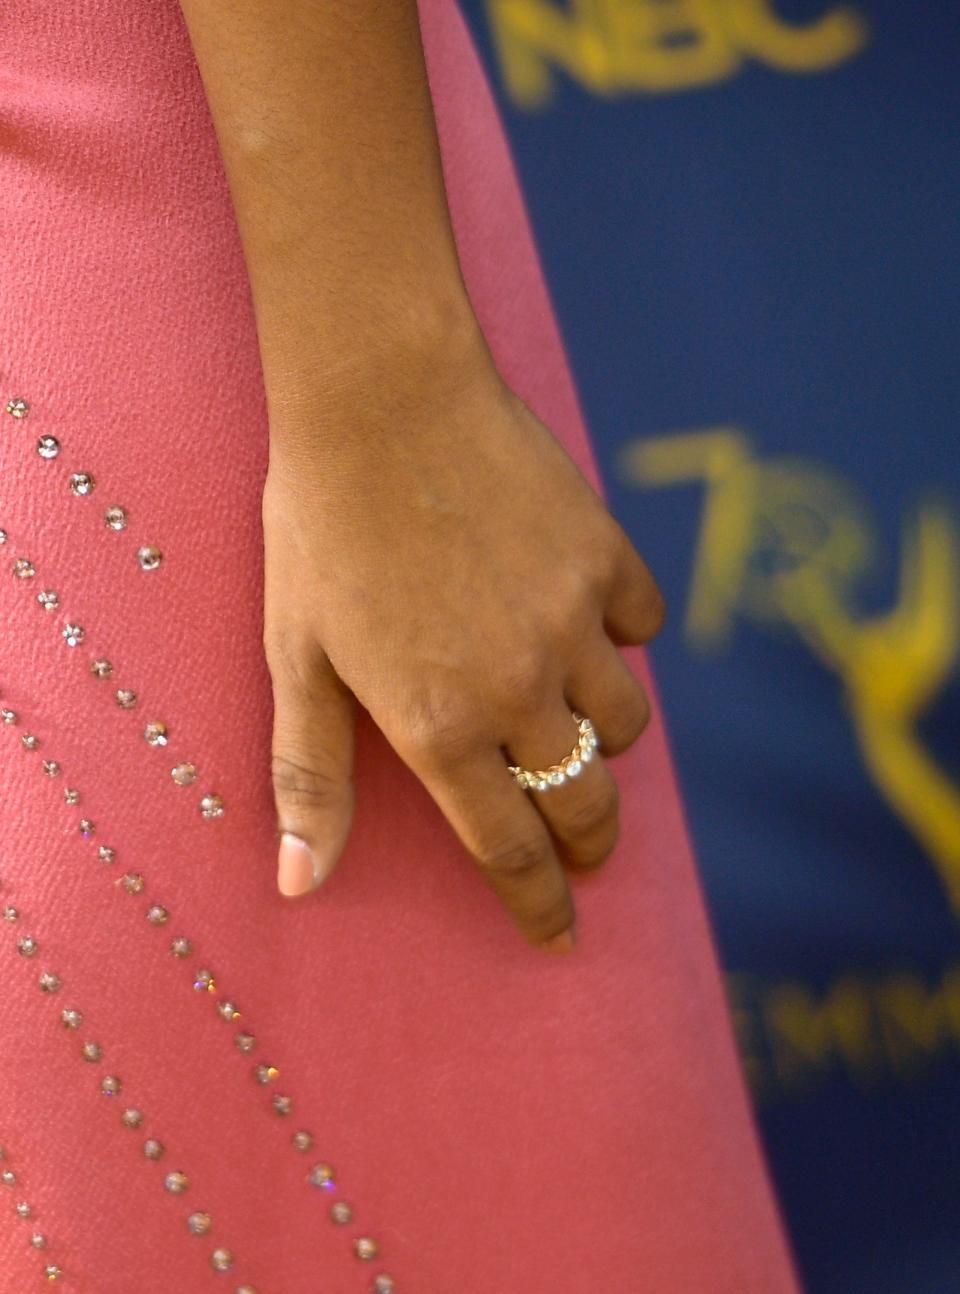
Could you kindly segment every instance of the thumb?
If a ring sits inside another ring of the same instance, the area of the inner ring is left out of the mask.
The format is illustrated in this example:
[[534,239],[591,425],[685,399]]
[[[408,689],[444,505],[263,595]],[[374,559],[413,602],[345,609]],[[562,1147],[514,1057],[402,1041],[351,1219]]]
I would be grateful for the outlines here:
[[309,652],[309,661],[291,662],[288,644],[278,658],[268,659],[274,693],[274,717],[272,747],[272,778],[280,838],[277,881],[279,891],[290,898],[314,891],[331,872],[346,843],[352,823],[355,798],[353,774],[356,699],[336,673],[327,655],[318,646]]

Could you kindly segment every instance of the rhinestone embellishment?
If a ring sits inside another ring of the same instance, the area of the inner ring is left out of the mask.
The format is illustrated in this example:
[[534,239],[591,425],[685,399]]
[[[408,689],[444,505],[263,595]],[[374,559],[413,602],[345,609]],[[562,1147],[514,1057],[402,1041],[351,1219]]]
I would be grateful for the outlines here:
[[171,775],[175,783],[182,786],[191,785],[196,779],[196,769],[195,765],[189,762],[183,762],[175,766],[171,771]]
[[311,1168],[307,1178],[310,1184],[322,1189],[329,1190],[333,1188],[334,1182],[334,1173],[332,1168],[329,1164],[323,1163],[318,1163]]
[[[328,1195],[337,1191],[332,1168],[325,1164],[314,1164],[307,1181]],[[379,1242],[369,1235],[350,1238],[354,1253],[367,1261],[379,1255]],[[120,1095],[124,1087],[118,1074],[99,1074],[95,1080],[101,1093],[110,1099]],[[353,1219],[353,1206],[344,1199],[329,1200],[329,1218],[339,1226]],[[225,809],[220,795],[210,790],[198,802],[203,817],[221,817]],[[232,1250],[221,1246],[208,1256],[215,1271],[230,1271],[235,1263]],[[167,726],[155,720],[144,727],[143,734],[149,745],[166,745]],[[105,1052],[99,1042],[87,1040],[78,1048],[80,1057],[91,1065],[100,1063]],[[177,1195],[186,1191],[190,1179],[179,1170],[162,1178],[167,1193]],[[290,1116],[294,1107],[294,1098],[285,1094],[268,1095],[271,1106],[277,1115]],[[75,1007],[67,1007],[59,1013],[63,1026],[75,1032],[82,1028],[83,1014]],[[369,1289],[378,1294],[393,1294],[393,1278],[382,1272],[372,1275]],[[129,872],[118,881],[131,894],[141,894],[146,885],[141,873]],[[233,1023],[241,1013],[224,995],[214,1002],[219,1017]],[[314,1147],[313,1135],[301,1128],[290,1137],[293,1147],[302,1154]],[[193,955],[193,942],[181,935],[168,944],[176,957],[185,959]],[[210,994],[219,992],[212,973],[202,970],[195,973],[195,987]],[[53,994],[61,989],[60,977],[44,970],[37,981],[42,991]],[[166,924],[170,914],[165,907],[153,902],[145,911],[151,924]],[[134,1106],[119,1111],[123,1126],[139,1128],[144,1115]],[[258,1066],[254,1074],[260,1084],[273,1084],[280,1075],[276,1066]],[[249,1053],[257,1043],[252,1033],[245,1031],[232,1035],[239,1051]],[[23,957],[31,957],[40,949],[34,937],[28,936],[18,942],[18,950]],[[100,657],[89,666],[94,676],[107,677],[112,671],[111,663]],[[83,817],[78,824],[80,834],[88,841],[95,833],[95,823]],[[194,774],[180,783],[188,786],[195,780],[196,766],[185,760],[174,767]],[[62,770],[55,760],[42,760],[45,775],[58,776]],[[64,803],[77,804],[80,794],[73,786],[64,789]],[[106,846],[95,846],[102,861],[112,862],[116,852]],[[147,1147],[158,1155],[163,1153],[162,1144],[152,1137],[145,1145],[145,1157],[150,1157]],[[4,724],[17,724],[17,713],[5,708],[0,711]],[[188,1223],[197,1235],[205,1230],[205,1220]],[[240,1285],[234,1294],[255,1294],[251,1285]],[[37,1231],[37,1248],[46,1244],[46,1238]],[[200,1211],[190,1219],[206,1219]],[[16,1182],[12,1172],[7,1184]]]
[[152,746],[166,746],[168,739],[168,732],[166,723],[158,721],[153,721],[146,724],[144,731],[144,737],[147,743]]
[[49,435],[44,435],[38,438],[36,447],[38,455],[43,458],[48,460],[57,457],[60,451],[60,444],[56,437]]
[[216,818],[222,816],[224,812],[224,807],[223,802],[220,796],[216,794],[207,794],[200,800],[200,807],[201,815],[205,818]]
[[138,549],[138,561],[141,568],[145,570],[153,570],[160,566],[162,558],[162,553],[157,547],[148,545]]
[[95,484],[95,479],[90,473],[84,472],[78,472],[72,474],[70,478],[70,488],[73,494],[79,496],[84,496],[88,495],[93,491]]
[[189,1185],[189,1181],[186,1175],[180,1171],[175,1171],[170,1173],[165,1177],[164,1182],[165,1189],[172,1194],[181,1194],[185,1193]]

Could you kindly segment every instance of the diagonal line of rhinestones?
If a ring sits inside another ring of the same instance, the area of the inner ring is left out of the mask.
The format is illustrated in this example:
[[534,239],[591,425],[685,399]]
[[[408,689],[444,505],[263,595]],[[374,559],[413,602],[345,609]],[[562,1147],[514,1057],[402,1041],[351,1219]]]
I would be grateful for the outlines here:
[[[70,492],[77,497],[87,497],[93,494],[98,482],[90,471],[78,471],[70,474],[67,483]],[[57,459],[61,451],[61,441],[53,434],[40,434],[34,444],[35,451],[41,460],[50,461]],[[119,504],[111,504],[105,508],[103,516],[105,526],[111,531],[120,532],[126,530],[129,514],[127,508]],[[162,562],[163,554],[155,544],[139,546],[136,558],[142,570],[156,570]],[[32,407],[25,397],[15,396],[6,401],[5,411],[18,422],[26,420]]]
[[[142,734],[147,746],[163,751],[171,741],[168,723],[159,719],[152,719],[144,723]],[[178,787],[192,786],[197,780],[197,766],[193,759],[181,758],[170,769],[170,778]],[[67,647],[77,648],[87,640],[86,628],[68,615],[61,621],[60,634]],[[12,559],[11,569],[15,578],[30,586],[37,580],[38,567],[31,557],[21,554]],[[223,798],[217,791],[207,791],[201,797],[198,805],[201,816],[209,821],[222,817],[225,810]],[[91,472],[71,473],[68,486],[74,495],[84,498],[92,493],[96,482]],[[140,698],[137,690],[124,686],[114,688],[114,699],[120,710],[131,711],[140,707]],[[90,674],[99,681],[113,679],[114,664],[104,655],[93,655],[89,662]],[[61,442],[53,435],[40,435],[36,442],[36,450],[41,459],[52,460],[59,457]],[[111,505],[105,509],[104,520],[108,530],[121,531],[126,527],[128,511],[120,505]],[[60,594],[53,587],[42,587],[36,595],[37,604],[50,614],[59,612],[61,603]],[[155,546],[143,546],[138,551],[139,566],[145,570],[156,570],[163,555]],[[27,418],[31,407],[27,399],[17,396],[7,401],[6,412],[19,423]],[[6,530],[0,528],[0,546],[7,546],[12,539]]]
[[[170,939],[169,949],[172,956],[189,965],[192,990],[199,996],[213,999],[217,1016],[229,1024],[238,1024],[242,1014],[232,997],[222,989],[212,971],[196,963],[193,939],[181,932]],[[354,1220],[355,1206],[340,1197],[337,1176],[330,1164],[321,1161],[312,1163],[305,1176],[306,1182],[330,1199],[328,1217],[339,1226],[346,1226]],[[145,902],[142,913],[148,926],[167,929],[173,920],[169,906],[146,896],[147,884],[145,876],[137,870],[126,870],[113,881],[118,891]],[[252,1066],[251,1075],[257,1086],[271,1089],[270,1103],[277,1116],[288,1120],[294,1109],[293,1097],[276,1089],[280,1074],[278,1066],[258,1061]],[[57,779],[64,775],[61,761],[43,755],[44,744],[37,732],[21,732],[20,745],[27,756],[39,755],[39,765],[46,779]],[[89,819],[82,816],[76,826],[77,839],[95,843],[97,861],[112,869],[119,855],[111,845],[96,843],[99,828]],[[380,1243],[369,1234],[353,1234],[352,1250],[357,1259],[368,1262],[380,1257]],[[249,1057],[259,1048],[258,1036],[245,1024],[233,1037],[238,1054]],[[300,1155],[313,1151],[315,1141],[313,1133],[299,1128],[290,1136],[290,1145]],[[371,1294],[395,1294],[397,1283],[389,1273],[380,1272],[372,1277]],[[18,728],[22,726],[17,712],[5,702],[0,701],[0,727]],[[82,796],[79,787],[64,785],[64,805],[71,807],[82,805]]]
[[64,1271],[56,1257],[55,1249],[46,1231],[42,1229],[42,1211],[38,1209],[33,1199],[27,1199],[28,1192],[22,1176],[22,1170],[7,1146],[0,1143],[0,1186],[14,1195],[14,1213],[29,1233],[26,1241],[28,1246],[39,1253],[43,1264],[40,1270],[41,1277],[48,1283],[63,1283]]
[[[311,1166],[305,1178],[310,1185],[332,1196],[338,1189],[332,1166],[319,1161]],[[167,723],[155,719],[145,724],[142,737],[154,748],[165,748],[170,738]],[[380,1256],[380,1244],[372,1236],[354,1235],[352,1249],[357,1258],[368,1262]],[[130,895],[143,895],[147,883],[142,873],[130,870],[117,879],[116,885]],[[79,497],[91,495],[96,483],[92,472],[77,472],[69,477],[70,492]],[[203,818],[217,819],[225,813],[221,795],[208,791],[198,803]],[[353,1221],[354,1206],[338,1197],[330,1202],[329,1218],[341,1227]],[[178,786],[191,785],[196,779],[196,765],[185,759],[171,768],[171,777]],[[198,993],[217,994],[217,983],[211,971],[201,967],[193,974],[193,988]],[[68,618],[60,631],[67,646],[75,648],[86,640],[86,629]],[[11,564],[15,578],[32,583],[38,572],[32,559],[19,555]],[[57,459],[61,446],[57,437],[40,435],[34,448],[41,459]],[[105,509],[104,520],[108,530],[121,531],[126,528],[127,510],[118,504]],[[257,1063],[251,1073],[257,1084],[272,1087],[279,1077],[279,1070],[273,1065]],[[241,1014],[229,997],[221,992],[215,1003],[218,1015],[231,1024],[239,1020]],[[166,926],[171,916],[164,904],[150,902],[145,913],[147,922],[156,927]],[[395,1279],[383,1271],[372,1277],[371,1294],[395,1294]],[[138,549],[138,560],[143,570],[157,569],[163,556],[159,550],[151,547]],[[193,941],[184,936],[176,936],[169,945],[174,956],[185,961],[193,956]],[[19,422],[28,416],[31,404],[23,397],[10,398],[5,411]],[[111,661],[96,655],[90,662],[90,672],[98,679],[109,679],[114,675]],[[130,688],[117,688],[114,697],[120,709],[131,710],[138,706],[138,694]],[[279,1092],[271,1097],[272,1108],[280,1117],[288,1117],[294,1108],[291,1096]],[[37,594],[38,604],[47,612],[57,611],[61,605],[57,591],[47,588]],[[292,1134],[291,1145],[300,1153],[309,1153],[315,1142],[312,1134],[300,1129]],[[257,1045],[256,1036],[245,1028],[234,1036],[239,1053],[249,1055]],[[84,815],[76,824],[80,838],[90,842],[98,833],[96,824]],[[110,865],[116,860],[116,850],[109,845],[97,844],[98,861]],[[35,733],[23,732],[20,743],[26,752],[40,750],[40,739]],[[46,777],[59,777],[62,771],[60,761],[44,757],[41,762]],[[0,701],[0,725],[17,726],[16,712]],[[64,802],[71,807],[81,802],[78,788],[64,786]],[[0,546],[7,545],[11,536],[0,528]]]
[[[37,977],[37,988],[58,1007],[60,1024],[66,1033],[80,1039],[76,1052],[80,1060],[93,1069],[98,1091],[105,1098],[123,1106],[119,1123],[125,1128],[142,1132],[146,1117],[139,1106],[130,1104],[123,1079],[106,1065],[104,1046],[90,1035],[84,1013],[72,998],[67,1001],[61,974],[44,968]],[[21,911],[4,895],[0,916],[7,926],[13,927],[16,951],[19,957],[33,963],[41,954],[40,941],[32,934],[19,934],[22,922]],[[165,1171],[162,1183],[167,1194],[178,1198],[185,1195],[191,1187],[191,1179],[181,1167]],[[223,1245],[218,1245],[208,1252],[208,1268],[212,1274],[232,1271],[236,1264],[235,1252]],[[196,1208],[185,1216],[185,1230],[194,1236],[205,1237],[213,1230],[212,1216],[204,1210]],[[153,1133],[142,1141],[142,1156],[147,1163],[168,1159],[166,1143]],[[20,1194],[19,1179],[15,1168],[8,1164],[0,1149],[0,1184]],[[47,1261],[42,1274],[47,1283],[60,1283],[68,1279],[59,1262]],[[33,1219],[33,1205],[25,1199],[17,1199],[15,1206],[16,1212],[22,1219]],[[45,1250],[48,1244],[46,1234],[35,1227],[29,1241],[34,1248]],[[236,1294],[258,1294],[252,1285],[245,1284],[236,1289]]]

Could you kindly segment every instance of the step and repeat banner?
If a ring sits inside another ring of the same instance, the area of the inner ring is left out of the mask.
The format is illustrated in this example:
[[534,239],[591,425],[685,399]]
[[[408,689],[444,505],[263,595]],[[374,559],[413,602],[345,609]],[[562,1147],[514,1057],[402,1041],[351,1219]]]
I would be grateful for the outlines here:
[[672,610],[653,655],[761,1130],[809,1294],[949,1294],[960,1289],[960,454],[958,443],[960,266],[960,8],[948,0],[925,4],[885,0],[461,0],[498,95],[613,508],[656,573]]

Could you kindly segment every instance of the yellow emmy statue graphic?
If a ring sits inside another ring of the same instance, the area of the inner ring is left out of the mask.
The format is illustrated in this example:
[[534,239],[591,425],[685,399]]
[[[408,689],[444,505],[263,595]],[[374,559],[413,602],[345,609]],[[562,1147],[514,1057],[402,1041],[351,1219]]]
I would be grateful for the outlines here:
[[960,793],[925,744],[918,725],[956,667],[960,637],[960,538],[951,508],[939,499],[921,501],[903,528],[896,603],[881,614],[866,616],[857,609],[857,586],[876,564],[877,546],[871,517],[849,482],[818,464],[799,458],[757,459],[743,431],[723,427],[628,443],[621,458],[622,477],[637,485],[662,487],[697,482],[706,488],[685,623],[687,641],[700,650],[719,650],[727,644],[737,615],[768,628],[788,628],[841,680],[846,709],[872,780],[938,871],[954,913],[960,917]]

